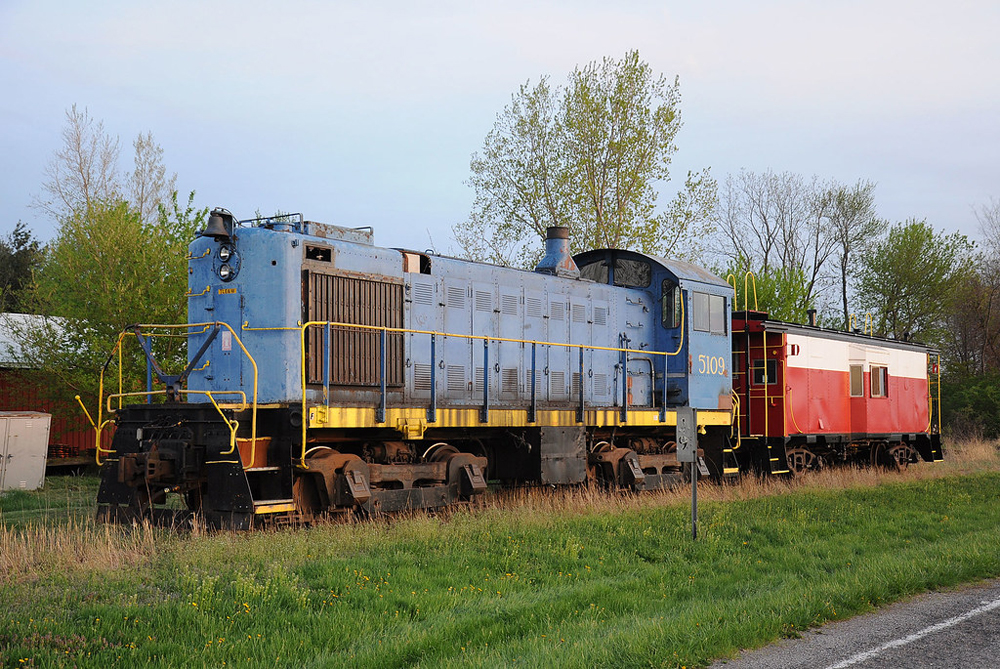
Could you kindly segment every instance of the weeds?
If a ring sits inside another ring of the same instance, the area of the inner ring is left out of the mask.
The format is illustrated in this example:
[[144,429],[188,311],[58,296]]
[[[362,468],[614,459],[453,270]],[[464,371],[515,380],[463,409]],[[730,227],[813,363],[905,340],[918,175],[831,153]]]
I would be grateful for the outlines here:
[[696,543],[689,536],[688,488],[638,495],[607,494],[590,489],[524,489],[493,492],[475,505],[446,512],[409,514],[368,522],[320,523],[310,527],[239,533],[173,533],[144,526],[104,526],[83,518],[74,494],[54,484],[39,495],[0,497],[0,665],[212,665],[465,666],[526,664],[530,666],[695,665],[837,618],[855,614],[922,590],[1000,574],[1000,509],[993,503],[1000,491],[1000,462],[995,443],[977,441],[950,448],[945,463],[915,465],[900,473],[871,469],[830,469],[792,480],[745,478],[737,483],[700,487],[702,533]]

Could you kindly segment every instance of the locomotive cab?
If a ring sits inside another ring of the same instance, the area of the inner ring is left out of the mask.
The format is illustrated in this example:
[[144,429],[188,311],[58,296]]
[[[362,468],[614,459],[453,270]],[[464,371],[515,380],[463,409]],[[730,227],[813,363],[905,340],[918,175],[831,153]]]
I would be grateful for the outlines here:
[[[597,282],[629,289],[635,296],[625,295],[623,301],[632,316],[626,320],[626,328],[637,333],[632,348],[651,348],[665,353],[665,367],[659,366],[652,370],[653,395],[668,406],[691,406],[700,410],[732,410],[731,377],[728,362],[730,355],[729,307],[733,290],[729,284],[708,272],[691,264],[629,251],[605,249],[578,254],[575,259],[583,277]],[[651,327],[652,333],[641,332],[641,324]]]

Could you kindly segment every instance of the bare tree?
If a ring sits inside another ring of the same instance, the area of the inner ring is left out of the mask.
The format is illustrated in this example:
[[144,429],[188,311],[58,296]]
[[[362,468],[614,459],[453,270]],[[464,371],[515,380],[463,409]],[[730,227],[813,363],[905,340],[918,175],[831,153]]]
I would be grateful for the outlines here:
[[855,274],[855,259],[878,239],[882,230],[888,227],[888,223],[877,217],[874,198],[875,183],[868,181],[859,181],[852,186],[833,184],[821,196],[821,207],[824,215],[828,221],[827,228],[834,250],[834,265],[838,274],[845,329],[849,326],[850,313],[848,302],[850,280]]
[[112,137],[105,132],[103,122],[94,120],[85,108],[81,112],[74,104],[66,113],[67,125],[62,132],[63,147],[56,152],[44,170],[45,180],[42,186],[44,196],[35,196],[33,205],[59,221],[70,215],[81,205],[88,209],[98,200],[112,200],[119,192],[118,165],[120,146],[118,137]]
[[718,216],[720,235],[716,250],[733,264],[745,264],[755,272],[789,271],[801,274],[806,284],[804,298],[807,302],[814,299],[820,288],[823,269],[834,250],[823,193],[830,187],[819,182],[817,178],[806,180],[801,175],[768,171],[762,174],[743,170],[737,174],[728,176],[720,193]]
[[134,151],[134,168],[126,182],[126,194],[132,208],[139,216],[143,223],[153,222],[158,214],[159,206],[169,202],[175,190],[176,173],[168,178],[163,159],[163,149],[154,141],[151,131],[137,136],[133,143]]
[[139,135],[133,143],[134,153],[133,170],[123,178],[119,170],[121,151],[119,138],[106,133],[103,122],[91,117],[87,109],[80,110],[74,104],[66,113],[67,124],[62,133],[63,145],[54,155],[45,168],[42,188],[43,194],[34,198],[33,205],[58,221],[63,221],[81,211],[90,211],[96,204],[125,200],[138,215],[142,224],[154,222],[158,214],[159,206],[170,202],[175,187],[176,175],[168,177],[163,161],[163,150],[154,140],[151,132]]

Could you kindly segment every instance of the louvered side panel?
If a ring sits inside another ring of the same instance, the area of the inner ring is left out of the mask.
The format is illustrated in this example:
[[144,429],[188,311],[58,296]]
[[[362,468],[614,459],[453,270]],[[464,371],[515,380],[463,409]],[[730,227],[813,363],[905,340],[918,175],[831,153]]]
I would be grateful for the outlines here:
[[[349,277],[310,273],[308,279],[309,320],[395,328],[401,327],[403,320],[403,288],[401,284]],[[331,328],[330,381],[332,385],[350,385],[373,386],[380,384],[381,332],[374,330],[335,326]],[[323,326],[312,326],[308,334],[307,350],[308,354],[307,367],[310,383],[321,383],[323,379]],[[401,333],[389,333],[387,337],[387,386],[401,386],[403,381],[403,337]]]

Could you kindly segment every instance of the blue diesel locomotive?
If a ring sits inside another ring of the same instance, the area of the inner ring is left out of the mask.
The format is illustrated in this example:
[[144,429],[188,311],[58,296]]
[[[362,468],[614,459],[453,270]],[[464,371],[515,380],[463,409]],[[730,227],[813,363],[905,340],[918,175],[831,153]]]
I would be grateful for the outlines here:
[[[99,452],[103,460],[98,516],[111,520],[147,517],[172,523],[186,514],[201,514],[210,525],[244,528],[258,519],[298,518],[362,509],[370,512],[443,506],[472,498],[486,490],[487,481],[601,485],[638,490],[672,485],[682,477],[674,443],[678,407],[697,408],[699,467],[727,474],[732,418],[730,304],[732,289],[726,282],[695,266],[624,250],[595,250],[570,257],[567,228],[550,228],[545,256],[533,272],[373,245],[371,229],[352,229],[306,221],[299,215],[239,222],[227,210],[215,209],[205,230],[189,247],[188,325],[136,326],[119,339],[119,346],[134,335],[163,387],[101,397],[117,428],[110,448]],[[156,337],[187,337],[188,363],[183,372],[167,375],[157,357]],[[127,404],[134,395],[144,395],[142,404]]]

